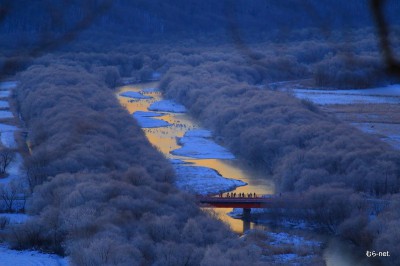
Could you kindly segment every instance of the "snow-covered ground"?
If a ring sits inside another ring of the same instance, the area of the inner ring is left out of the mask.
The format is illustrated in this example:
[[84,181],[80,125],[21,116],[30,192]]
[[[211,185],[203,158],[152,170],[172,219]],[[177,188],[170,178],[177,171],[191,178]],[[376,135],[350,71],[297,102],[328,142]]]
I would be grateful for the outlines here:
[[10,111],[6,111],[2,110],[2,112],[0,109],[0,119],[8,118],[12,118],[13,116],[13,115]]
[[10,90],[1,90],[0,93],[0,98],[4,98],[9,97],[10,93],[11,93]]
[[[364,132],[378,136],[383,141],[389,144],[396,149],[400,149],[400,127],[397,120],[392,117],[396,109],[388,106],[397,106],[400,102],[400,84],[390,86],[366,89],[340,90],[331,90],[297,89],[286,89],[292,91],[296,97],[309,100],[316,104],[321,105],[327,110],[334,113],[338,118],[350,123],[350,124]],[[350,110],[348,106],[354,106]]]
[[186,112],[186,108],[182,105],[170,100],[163,100],[155,102],[149,106],[148,110],[153,111],[171,112],[174,113],[184,113]]
[[[227,214],[229,215],[229,216],[236,219],[241,219],[243,214],[243,209],[241,208],[233,208],[233,210]],[[262,213],[264,212],[264,209],[258,208],[252,208],[251,210],[251,214]]]
[[16,148],[17,146],[14,135],[14,132],[18,129],[15,126],[2,123],[0,123],[0,140],[3,146],[10,148]]
[[339,104],[350,104],[371,103],[375,104],[380,103],[388,103],[395,104],[400,103],[400,85],[392,85],[387,87],[366,89],[348,90],[325,90],[303,89],[293,89],[294,95],[299,98],[303,99],[307,99],[315,103],[320,105]]
[[184,136],[179,139],[179,144],[183,146],[170,152],[174,155],[189,157],[200,159],[235,159],[234,155],[225,148],[217,144],[212,140],[210,139],[211,135],[211,132],[204,130],[196,130],[187,131]]
[[12,131],[8,131],[10,132],[2,132],[0,137],[2,145],[8,148],[17,148],[17,144],[15,140],[14,132]]
[[362,131],[370,134],[374,134],[380,136],[382,140],[386,142],[391,145],[397,149],[400,149],[400,124],[377,123],[372,123],[365,122],[361,123],[351,123],[352,125],[356,127]]
[[136,111],[133,114],[134,117],[138,122],[141,128],[153,128],[170,126],[171,124],[163,120],[157,119],[152,117],[160,117],[164,115],[159,113],[153,112]]
[[160,80],[161,76],[161,73],[156,71],[152,73],[152,75],[151,79],[154,80]]
[[8,176],[4,178],[0,178],[0,184],[5,184],[10,182],[15,179],[17,179],[23,175],[24,174],[22,169],[23,165],[23,160],[22,156],[18,153],[17,153],[12,161],[7,168],[7,170]]
[[65,266],[69,265],[68,259],[52,254],[47,254],[36,251],[32,251],[28,250],[22,251],[12,250],[3,245],[0,245],[0,265],[3,266]]
[[284,244],[289,245],[295,245],[299,246],[303,245],[312,246],[318,246],[322,244],[321,242],[311,240],[307,240],[303,237],[296,235],[283,232],[276,233],[272,232],[267,232],[268,236],[270,239],[269,245],[280,245]]
[[[20,178],[25,175],[22,168],[23,164],[23,160],[22,156],[17,152],[14,158],[7,168],[6,171],[8,175],[5,177],[0,179],[0,184],[5,186],[6,190],[8,188],[8,184],[14,180]],[[15,140],[15,133],[18,129],[16,126],[3,123],[0,122],[0,146],[11,148],[17,148],[17,144]],[[15,87],[17,83],[15,82],[4,82],[0,84],[1,89],[9,89],[6,91],[0,91],[0,93],[5,92],[9,93],[9,90]],[[2,110],[0,113],[0,119],[5,119],[14,118],[13,113],[8,110]],[[14,205],[16,211],[17,210],[21,209],[23,205],[16,201]],[[4,201],[0,198],[0,208],[5,211]],[[0,102],[4,102],[8,104],[8,101],[0,101]]]
[[140,91],[144,93],[150,93],[159,92],[161,91],[157,88],[145,88]]
[[16,87],[17,86],[17,82],[15,81],[7,81],[3,82],[0,82],[0,90],[8,90]]
[[203,129],[194,129],[196,130],[191,130],[186,132],[184,136],[187,137],[192,137],[207,138],[211,138],[212,136],[212,135],[211,131]]
[[21,213],[0,213],[0,218],[5,217],[9,219],[10,224],[18,224],[26,222],[28,220],[29,216],[25,214]]
[[222,176],[212,169],[207,167],[195,166],[188,164],[177,163],[177,160],[173,164],[176,174],[176,185],[179,189],[187,191],[196,194],[200,194],[204,195],[209,194],[216,194],[220,192],[224,192],[229,191],[237,187],[246,185],[246,183],[242,181],[228,178]]
[[2,123],[0,123],[0,133],[5,132],[13,131],[17,130],[17,126],[16,128],[15,126]]
[[153,97],[145,95],[144,95],[138,92],[131,91],[128,91],[118,94],[123,97],[125,97],[137,99],[150,99]]
[[9,104],[8,101],[4,101],[0,100],[0,108],[9,108]]

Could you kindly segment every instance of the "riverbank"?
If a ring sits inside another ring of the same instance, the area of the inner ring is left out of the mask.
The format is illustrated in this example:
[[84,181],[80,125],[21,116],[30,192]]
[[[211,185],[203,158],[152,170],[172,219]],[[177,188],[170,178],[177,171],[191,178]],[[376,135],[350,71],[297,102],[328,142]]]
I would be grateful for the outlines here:
[[171,101],[163,99],[160,91],[155,88],[158,84],[154,82],[122,87],[118,92],[118,97],[122,105],[131,113],[143,130],[151,143],[168,158],[169,158],[176,173],[176,178],[175,185],[180,189],[195,194],[205,195],[216,194],[223,192],[232,191],[239,187],[248,185],[240,179],[242,174],[240,170],[226,163],[235,160],[235,157],[225,148],[219,145],[212,140],[212,132],[203,129],[197,124],[186,114],[186,110],[183,106]]
[[380,139],[399,151],[400,147],[400,85],[396,84],[388,86],[375,88],[351,90],[324,90],[312,88],[298,88],[283,87],[282,90],[291,92],[295,96],[301,99],[305,99],[312,102],[320,107],[324,112],[329,113],[341,120],[353,126],[361,131],[372,135]]
[[[10,108],[9,98],[13,91],[17,86],[17,82],[13,81],[0,82],[0,145],[1,149],[10,149],[13,155],[11,161],[6,169],[6,176],[0,179],[0,236],[11,226],[19,226],[29,221],[31,217],[24,213],[25,209],[25,199],[28,193],[28,187],[25,170],[23,168],[23,157],[21,153],[26,149],[20,148],[17,139],[22,130],[18,127],[19,122]],[[63,258],[54,254],[48,254],[32,250],[14,250],[4,243],[0,243],[0,265],[22,265],[31,266],[35,265],[64,266],[69,266],[68,258]]]
[[[137,120],[151,143],[167,157],[173,165],[177,178],[175,184],[178,188],[194,194],[215,194],[220,192],[229,191],[240,193],[252,193],[256,191],[258,195],[273,193],[273,186],[266,186],[268,182],[263,181],[259,187],[257,183],[260,179],[238,168],[233,155],[226,149],[216,144],[212,139],[212,132],[203,129],[186,114],[182,114],[182,107],[176,108],[177,104],[166,104],[160,92],[153,87],[158,85],[151,83],[126,86],[116,92],[121,103]],[[309,232],[303,232],[303,236],[293,233],[289,227],[281,227],[280,232],[272,232],[264,223],[249,223],[249,228],[245,227],[240,215],[231,218],[228,214],[232,209],[224,208],[210,211],[230,226],[232,230],[243,236],[244,239],[253,237],[259,230],[263,231],[262,236],[263,245],[270,256],[265,260],[270,263],[295,264],[322,264],[322,256],[323,246],[321,240],[309,240],[310,245],[304,244],[304,238],[317,237]],[[138,115],[151,111],[152,119],[162,121],[147,123],[151,126],[143,126],[144,124]],[[126,95],[136,95],[134,100],[127,99]],[[162,110],[157,110],[151,106],[163,106]],[[246,178],[246,182],[250,180],[249,184],[244,183],[242,178]],[[162,122],[169,123],[163,127]],[[224,169],[219,172],[215,169]],[[153,127],[157,122],[159,126]],[[156,104],[160,101],[164,104]],[[203,210],[209,212],[208,208]],[[226,177],[236,177],[234,179]]]

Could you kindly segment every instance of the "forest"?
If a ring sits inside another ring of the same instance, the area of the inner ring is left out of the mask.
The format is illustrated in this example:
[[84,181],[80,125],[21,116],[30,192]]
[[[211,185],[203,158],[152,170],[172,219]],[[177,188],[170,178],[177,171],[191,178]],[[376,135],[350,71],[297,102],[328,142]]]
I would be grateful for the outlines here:
[[[27,186],[25,212],[31,217],[23,224],[0,224],[0,241],[17,250],[33,249],[68,257],[72,265],[264,265],[271,262],[268,257],[282,252],[261,240],[257,230],[239,238],[221,221],[198,207],[194,196],[179,190],[174,186],[175,174],[170,162],[150,144],[137,122],[118,102],[114,92],[127,80],[136,83],[152,80],[157,72],[164,97],[184,105],[190,114],[206,128],[212,131],[214,140],[231,151],[243,164],[276,184],[278,194],[302,196],[305,211],[296,209],[280,215],[305,219],[321,225],[328,233],[342,238],[363,249],[388,250],[392,257],[379,258],[379,263],[386,265],[399,265],[400,187],[400,152],[376,137],[364,133],[332,116],[310,101],[295,98],[292,92],[279,89],[279,83],[289,81],[308,87],[322,89],[362,89],[398,83],[400,76],[389,72],[382,51],[372,15],[366,1],[337,1],[333,9],[330,1],[287,1],[217,1],[108,1],[94,0],[83,4],[78,1],[53,1],[47,9],[48,1],[38,1],[37,5],[25,5],[23,1],[5,1],[0,10],[0,80],[15,80],[19,83],[10,96],[13,112],[19,116],[18,123],[28,132],[26,139],[19,139],[18,144],[26,150],[28,141],[30,153],[24,153],[24,169],[26,173],[21,182]],[[384,9],[390,32],[391,49],[400,51],[398,15],[400,4],[389,0]],[[306,262],[310,265],[325,265],[321,256]],[[0,159],[1,173],[6,173],[7,159]],[[371,202],[385,202],[384,206],[371,210]],[[8,156],[10,151],[1,148],[0,157]]]

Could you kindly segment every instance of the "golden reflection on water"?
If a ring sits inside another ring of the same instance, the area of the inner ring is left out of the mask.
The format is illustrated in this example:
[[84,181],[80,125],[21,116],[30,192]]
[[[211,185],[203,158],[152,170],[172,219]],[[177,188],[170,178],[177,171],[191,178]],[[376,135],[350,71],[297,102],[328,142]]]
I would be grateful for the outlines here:
[[[199,128],[198,124],[186,114],[174,113],[167,113],[163,116],[153,118],[160,119],[169,122],[173,126],[154,128],[142,128],[151,144],[161,152],[168,158],[173,159],[180,159],[198,166],[202,166],[211,168],[215,170],[225,177],[241,180],[247,183],[248,185],[237,188],[231,192],[244,193],[255,193],[259,195],[270,194],[274,194],[274,188],[273,183],[265,179],[256,178],[254,174],[238,166],[237,160],[203,159],[193,159],[188,157],[172,155],[170,152],[181,147],[177,143],[177,138],[181,137],[189,130]],[[147,93],[142,93],[154,98],[151,99],[144,99],[138,100],[125,97],[117,96],[120,102],[131,114],[137,111],[148,111],[148,108],[152,103],[163,99],[161,92],[155,92]],[[213,210],[220,219],[230,225],[233,231],[239,233],[243,233],[243,228],[244,224],[242,220],[234,219],[226,214],[232,210],[232,208],[218,208]],[[145,88],[154,88],[158,87],[158,83],[154,82],[121,87],[117,94],[127,91],[139,92]],[[251,223],[250,228],[260,227]]]
[[[154,118],[164,120],[172,124],[173,126],[157,128],[147,128],[143,129],[150,142],[168,158],[180,159],[195,165],[208,167],[214,169],[219,172],[222,176],[241,180],[249,184],[248,185],[237,188],[231,192],[243,193],[274,194],[274,188],[273,183],[261,177],[259,177],[254,173],[239,166],[237,160],[201,159],[192,159],[187,157],[177,156],[170,154],[171,151],[180,147],[177,143],[177,138],[182,137],[187,130],[198,128],[200,126],[186,114],[167,113],[165,116]],[[206,208],[201,208],[207,212],[211,212],[224,222],[230,226],[233,231],[239,234],[243,234],[244,228],[249,229],[257,228],[264,230],[270,230],[267,226],[250,223],[246,223],[239,219],[235,219],[227,215],[233,208],[216,208],[212,209]],[[149,105],[156,101],[162,100],[162,96],[160,92],[144,93],[154,98],[150,99],[136,101],[129,98],[117,96],[121,104],[131,113],[138,111],[148,111]],[[351,258],[338,259],[335,252],[336,248],[328,247],[324,252],[324,258],[328,265],[354,265],[354,254],[346,254]],[[157,81],[152,83],[140,84],[132,86],[124,86],[117,92],[133,91],[137,92],[145,88],[155,88],[159,86]],[[337,244],[341,249],[339,256],[343,256],[343,245]],[[367,263],[361,265],[369,265]]]
[[248,227],[246,227],[246,224],[247,223],[240,219],[235,219],[228,215],[226,215],[234,209],[231,208],[202,208],[203,211],[210,212],[214,213],[219,219],[230,227],[232,231],[238,234],[242,235],[246,230],[253,229],[268,230],[268,226],[259,224],[256,224],[251,222],[247,224]]

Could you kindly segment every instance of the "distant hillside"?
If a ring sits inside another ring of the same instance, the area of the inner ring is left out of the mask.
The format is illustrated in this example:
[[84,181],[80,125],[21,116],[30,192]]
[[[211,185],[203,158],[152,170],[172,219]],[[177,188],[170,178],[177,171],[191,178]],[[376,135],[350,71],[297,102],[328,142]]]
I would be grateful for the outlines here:
[[[350,1],[342,0],[312,0],[304,1],[288,0],[284,1],[276,0],[227,0],[223,1],[207,0],[198,1],[194,0],[139,0],[135,1],[123,0],[110,1],[106,0],[78,1],[49,1],[36,1],[16,0],[2,5],[2,15],[0,15],[0,33],[33,33],[50,31],[61,32],[71,29],[88,14],[97,13],[103,13],[100,17],[89,17],[96,20],[92,25],[92,29],[100,29],[133,33],[142,36],[146,36],[154,34],[185,34],[190,35],[223,31],[231,27],[236,27],[243,31],[249,31],[267,34],[277,30],[282,31],[313,27],[323,28],[327,30],[334,29],[373,26],[369,0],[354,0]],[[400,2],[391,0],[386,3],[386,15],[391,24],[399,24]],[[101,6],[105,2],[112,6]]]

